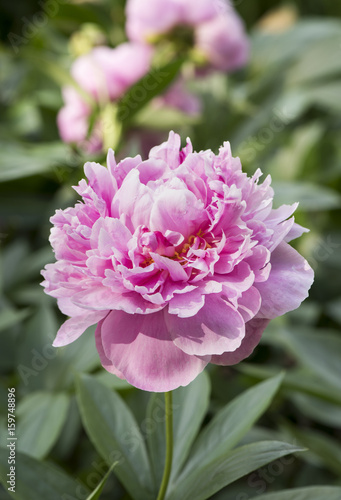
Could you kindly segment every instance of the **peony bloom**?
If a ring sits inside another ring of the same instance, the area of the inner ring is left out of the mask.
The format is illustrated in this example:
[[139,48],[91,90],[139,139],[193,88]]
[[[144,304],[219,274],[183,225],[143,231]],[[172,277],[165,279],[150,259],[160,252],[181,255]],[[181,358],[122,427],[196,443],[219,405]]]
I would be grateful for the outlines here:
[[128,0],[126,8],[127,22],[126,28],[129,39],[138,42],[150,42],[157,36],[169,33],[177,27],[187,27],[193,30],[194,42],[195,47],[211,67],[223,71],[233,71],[245,65],[248,59],[249,51],[249,44],[242,21],[230,3],[224,0],[150,0],[143,2],[139,0]]
[[292,215],[298,204],[272,209],[273,195],[270,176],[259,184],[260,169],[251,178],[242,172],[239,158],[232,157],[229,143],[225,143],[217,156],[210,151],[194,152],[189,139],[185,148],[180,149],[180,137],[171,131],[168,141],[152,149],[146,162],[140,156],[125,159],[116,165],[113,151],[108,151],[107,168],[95,163],[86,163],[85,172],[89,182],[82,180],[75,189],[83,201],[63,211],[59,209],[50,221],[54,224],[50,238],[57,262],[46,266],[43,285],[47,294],[57,298],[60,310],[70,317],[61,327],[54,342],[55,347],[72,343],[91,325],[97,323],[96,342],[102,365],[110,372],[145,390],[158,392],[171,390],[191,382],[209,362],[222,365],[232,365],[251,355],[270,319],[297,308],[306,297],[313,280],[313,272],[307,261],[287,243],[307,230],[294,223]]
[[[95,102],[101,106],[120,98],[128,88],[134,84],[148,72],[151,65],[152,49],[146,45],[135,43],[125,43],[113,49],[108,47],[97,47],[87,54],[80,57],[74,62],[70,72],[79,86],[93,98]],[[65,142],[75,143],[83,147],[90,153],[98,151],[102,148],[102,126],[100,120],[95,124],[91,137],[87,140],[87,135],[92,108],[73,87],[65,87],[62,94],[66,105],[59,111],[57,122],[61,138]]]

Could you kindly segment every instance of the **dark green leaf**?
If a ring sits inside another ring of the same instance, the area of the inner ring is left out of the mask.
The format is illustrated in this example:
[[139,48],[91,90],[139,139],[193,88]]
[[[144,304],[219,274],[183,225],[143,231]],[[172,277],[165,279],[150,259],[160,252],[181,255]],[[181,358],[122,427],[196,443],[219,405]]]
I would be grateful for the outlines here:
[[67,394],[59,393],[39,392],[37,391],[25,397],[18,405],[17,410],[18,422],[17,431],[18,443],[17,447],[19,451],[38,459],[44,458],[55,443],[61,431],[66,418],[69,404],[69,398]]
[[236,445],[263,413],[270,404],[280,385],[283,378],[283,373],[251,388],[236,398],[222,409],[203,430],[195,443],[189,460],[181,476],[182,477],[202,468],[223,456]]
[[[16,478],[16,484],[15,493],[9,492],[14,499],[19,500],[77,500],[89,494],[88,490],[82,484],[70,477],[64,472],[49,464],[40,462],[24,454],[17,453],[15,466]],[[9,449],[0,449],[0,479],[6,490],[9,485],[7,484],[9,469],[8,459]]]
[[77,386],[79,406],[83,422],[89,436],[97,450],[110,466],[116,461],[115,473],[132,497],[137,500],[146,500],[153,498],[153,485],[148,456],[143,438],[131,412],[120,397],[115,392],[110,390],[95,379],[87,375],[82,375],[78,381]]
[[194,500],[205,500],[209,498],[224,487],[236,481],[245,475],[253,471],[274,460],[295,452],[302,451],[302,449],[289,444],[275,441],[266,441],[243,446],[233,450],[226,454],[207,462],[203,465],[199,464],[195,469],[188,472],[185,470],[166,496],[166,500]]
[[274,182],[273,186],[275,193],[275,201],[277,206],[299,202],[299,209],[309,211],[314,211],[335,209],[341,207],[341,197],[338,192],[320,185],[316,185],[308,183],[298,182]]
[[300,488],[283,491],[259,496],[257,496],[257,500],[340,500],[341,496],[341,487],[323,486],[312,486],[305,488]]
[[117,464],[117,462],[115,462],[110,468],[99,484],[96,488],[89,496],[86,500],[97,500],[99,499],[102,492],[106,483],[110,476],[114,468]]
[[159,68],[151,70],[148,74],[131,87],[119,103],[118,110],[118,119],[123,122],[130,120],[139,111],[152,99],[158,95],[163,93],[175,78],[179,72],[184,60],[180,58]]

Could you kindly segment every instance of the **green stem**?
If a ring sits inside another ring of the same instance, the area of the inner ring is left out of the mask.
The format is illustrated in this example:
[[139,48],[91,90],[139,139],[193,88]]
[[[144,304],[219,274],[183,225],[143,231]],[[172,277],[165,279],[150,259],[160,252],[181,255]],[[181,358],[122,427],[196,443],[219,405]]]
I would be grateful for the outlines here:
[[163,500],[165,496],[167,489],[170,477],[172,464],[173,452],[173,419],[172,396],[172,392],[165,392],[165,408],[166,430],[166,457],[164,471],[162,480],[157,500]]

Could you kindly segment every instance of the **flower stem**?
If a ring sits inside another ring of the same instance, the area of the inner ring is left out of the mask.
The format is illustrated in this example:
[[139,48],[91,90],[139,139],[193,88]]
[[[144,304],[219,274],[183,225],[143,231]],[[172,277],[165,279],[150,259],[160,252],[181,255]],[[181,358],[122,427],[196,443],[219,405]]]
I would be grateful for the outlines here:
[[165,408],[166,430],[166,456],[165,465],[164,469],[163,476],[157,500],[163,500],[165,496],[167,489],[170,477],[172,464],[173,452],[173,419],[172,396],[172,392],[165,392]]

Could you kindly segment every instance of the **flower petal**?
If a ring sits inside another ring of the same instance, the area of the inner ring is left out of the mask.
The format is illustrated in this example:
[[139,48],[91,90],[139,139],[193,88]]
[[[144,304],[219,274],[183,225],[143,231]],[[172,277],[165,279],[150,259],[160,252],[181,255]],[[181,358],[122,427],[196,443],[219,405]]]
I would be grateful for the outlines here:
[[170,301],[168,310],[169,314],[173,314],[176,315],[180,318],[186,318],[190,317],[195,316],[198,312],[204,305],[205,301],[205,297],[200,290],[196,289],[184,294],[176,294]]
[[285,242],[283,242],[273,251],[270,262],[272,267],[268,280],[264,282],[255,284],[256,288],[260,291],[262,298],[262,305],[257,317],[262,318],[273,318],[282,315],[299,307],[301,303],[308,295],[308,291],[313,283],[314,273],[308,263],[298,252]]
[[100,359],[102,366],[109,372],[115,375],[121,379],[125,379],[123,375],[120,371],[116,369],[112,363],[106,356],[103,348],[101,336],[101,330],[102,324],[104,320],[101,320],[98,324],[95,333],[95,338],[96,346]]
[[245,337],[242,342],[241,346],[233,352],[226,352],[219,356],[212,356],[211,361],[214,364],[227,366],[236,364],[240,362],[251,355],[254,349],[258,344],[261,338],[262,334],[270,321],[271,320],[265,319],[253,319],[245,324]]
[[88,312],[85,311],[83,315],[74,317],[67,320],[61,326],[53,343],[53,347],[58,347],[67,345],[78,339],[84,332],[87,328],[95,324],[102,319],[107,315],[108,311],[104,311]]
[[106,358],[110,360],[115,367],[126,379],[130,383],[139,389],[155,392],[164,392],[172,390],[180,386],[187,386],[203,370],[209,360],[187,355],[180,349],[175,346],[171,339],[165,323],[163,311],[146,316],[136,315],[129,315],[122,311],[112,311],[100,325],[100,333],[102,344]]
[[245,334],[244,322],[240,313],[229,303],[224,300],[217,294],[205,296],[205,304],[194,317],[186,318],[180,318],[172,314],[167,313],[165,317],[167,326],[174,343],[187,354],[201,356],[206,355],[221,354],[227,351],[233,351],[239,347]]

